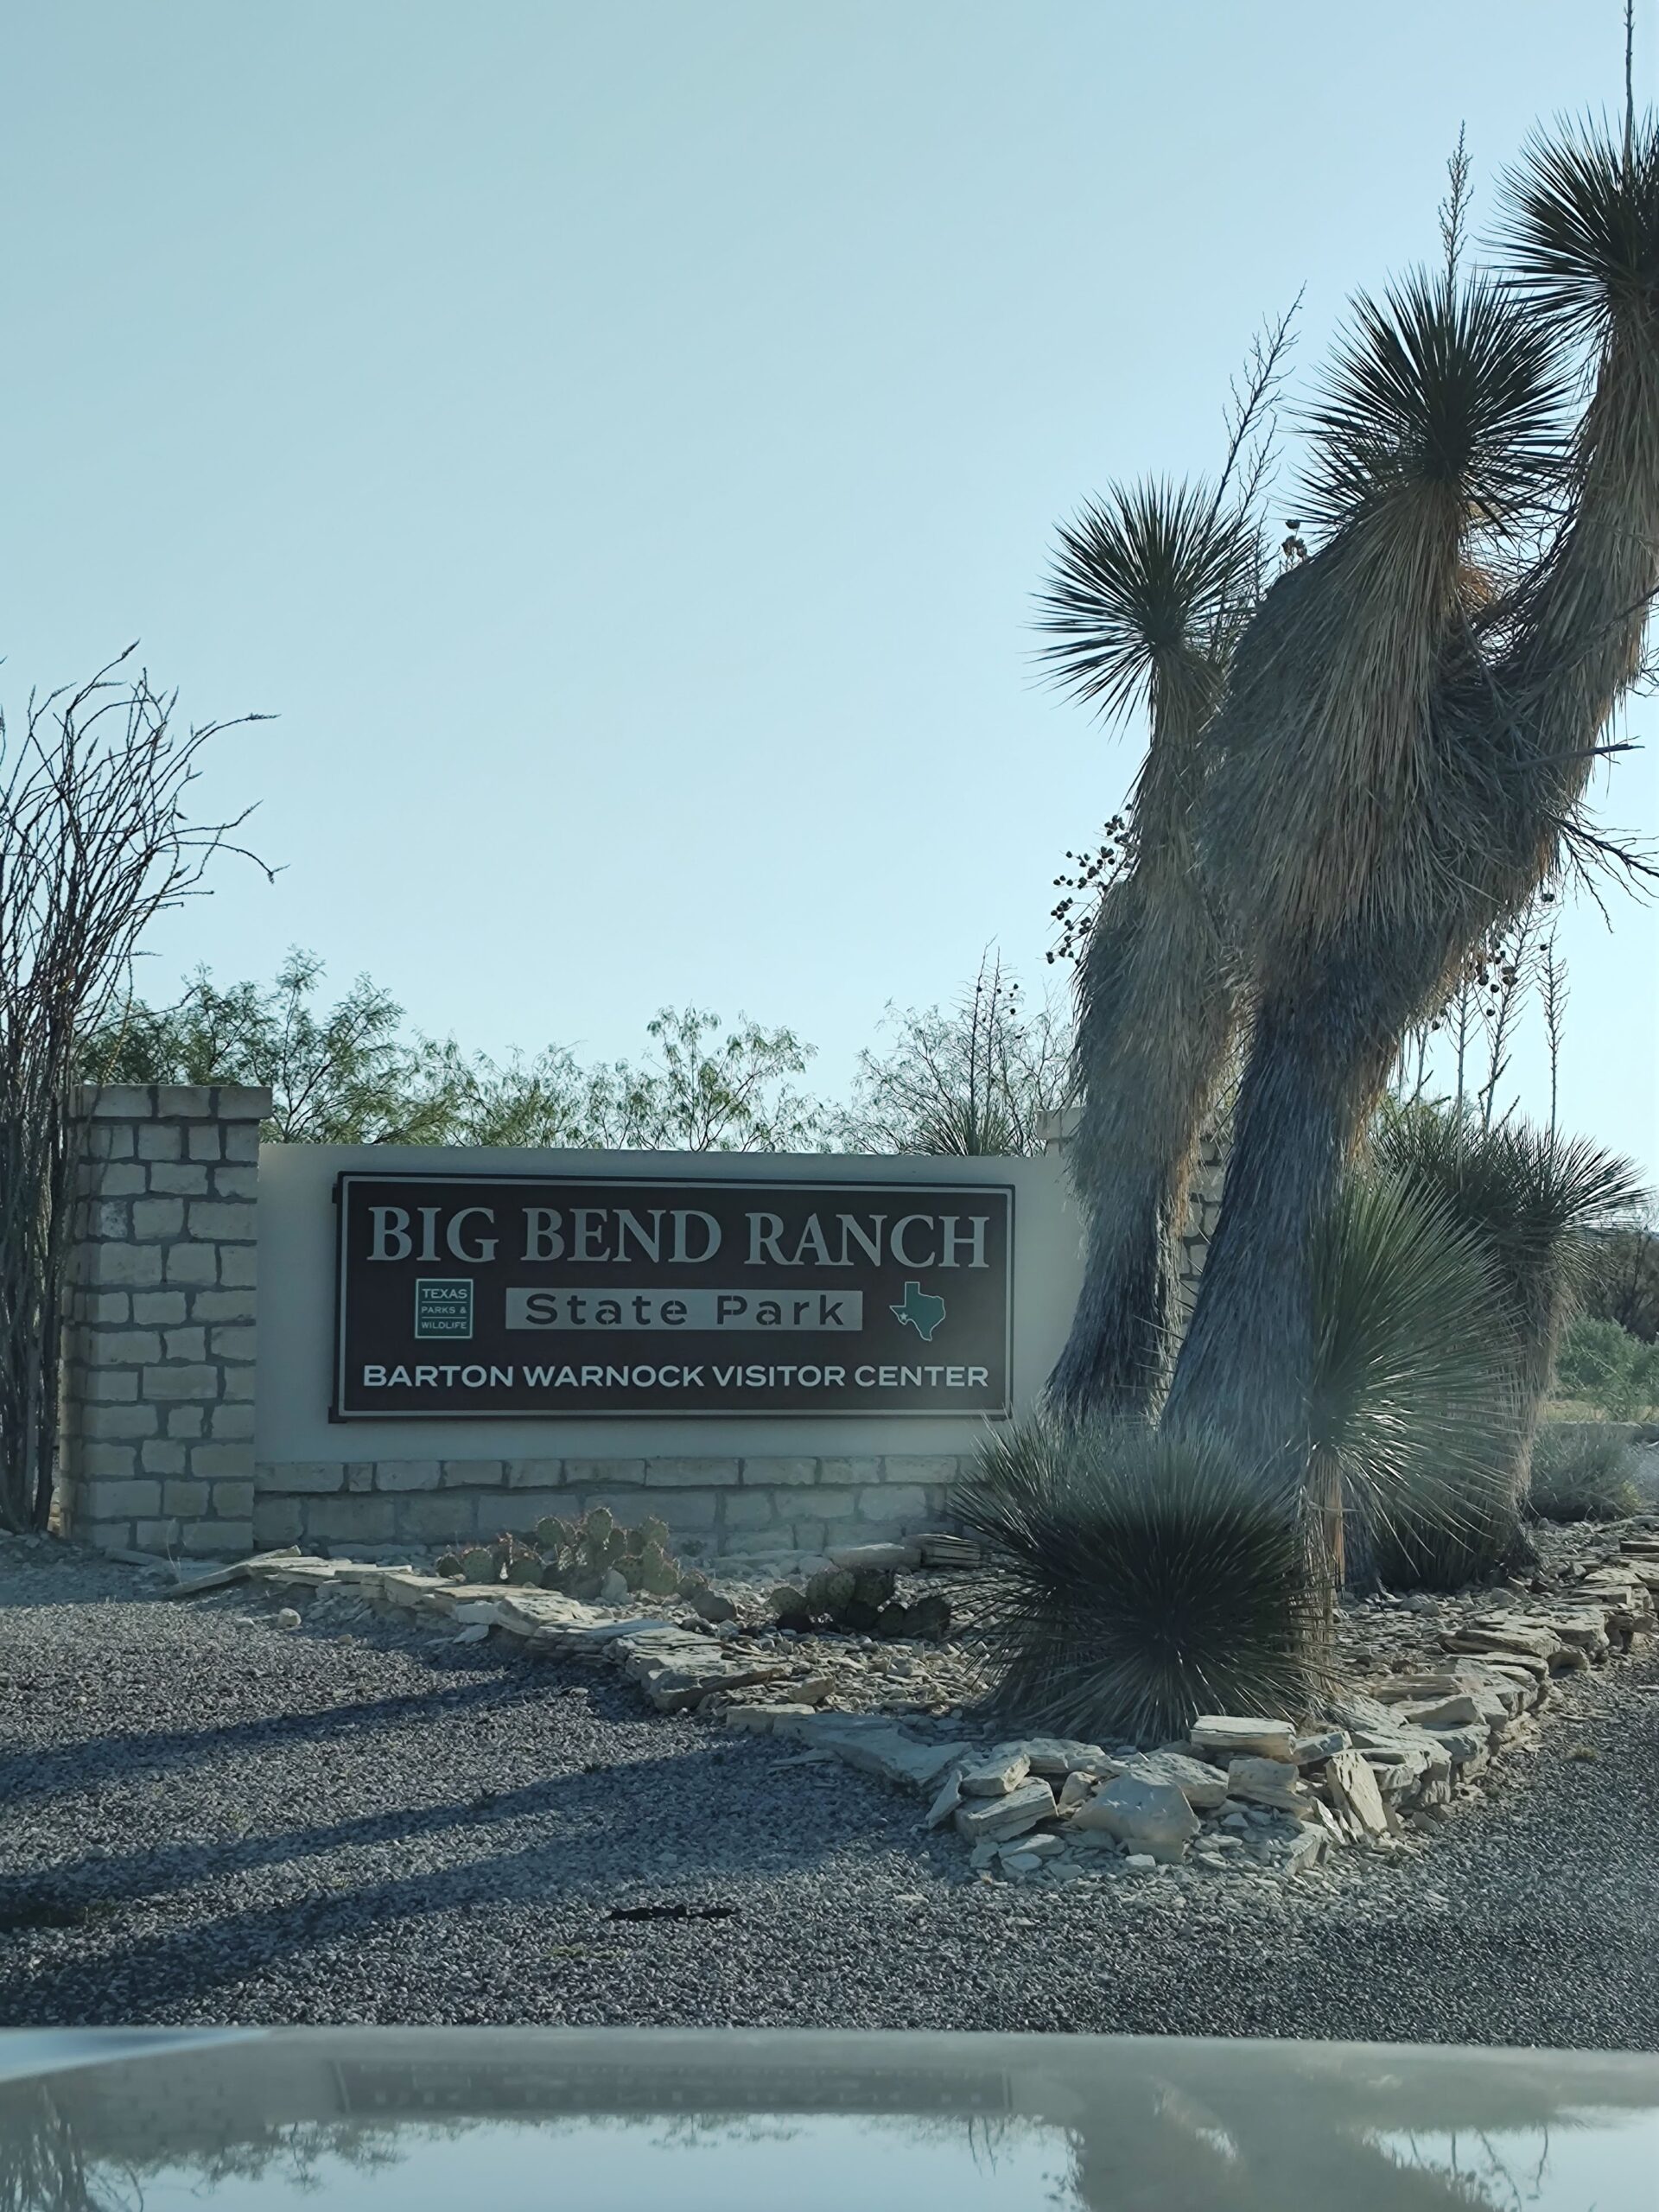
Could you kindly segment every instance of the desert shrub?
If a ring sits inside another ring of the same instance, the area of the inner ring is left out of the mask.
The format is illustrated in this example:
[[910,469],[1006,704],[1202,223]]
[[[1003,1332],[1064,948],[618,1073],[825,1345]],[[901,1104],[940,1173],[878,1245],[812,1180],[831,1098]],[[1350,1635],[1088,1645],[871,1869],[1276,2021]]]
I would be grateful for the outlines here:
[[1597,1233],[1587,1257],[1580,1295],[1583,1311],[1594,1319],[1615,1322],[1648,1344],[1659,1340],[1659,1224],[1651,1215],[1646,1220],[1619,1224]]
[[1309,1573],[1305,1531],[1294,1501],[1265,1491],[1217,1441],[1157,1435],[1137,1424],[1039,1417],[995,1437],[982,1448],[975,1476],[957,1492],[957,1510],[1002,1568],[1001,1597],[986,1624],[997,1681],[991,1703],[1025,1723],[1096,1741],[1156,1744],[1183,1735],[1198,1713],[1220,1711],[1295,1716],[1306,1711],[1327,1678],[1323,1601]]
[[1443,1523],[1448,1555],[1491,1564],[1509,1548],[1516,1521],[1510,1471],[1515,1452],[1514,1336],[1494,1267],[1479,1235],[1455,1217],[1443,1198],[1397,1177],[1372,1173],[1351,1175],[1316,1238],[1313,1276],[1316,1349],[1310,1395],[1307,1484],[1332,1579],[1365,1584],[1401,1576],[1408,1556],[1429,1557],[1428,1527]]
[[1645,1343],[1614,1321],[1580,1313],[1567,1326],[1557,1363],[1555,1385],[1558,1395],[1590,1405],[1611,1421],[1635,1421],[1659,1402],[1659,1346]]
[[1634,1459],[1625,1438],[1616,1429],[1595,1423],[1547,1422],[1541,1425],[1534,1448],[1529,1505],[1535,1517],[1554,1522],[1611,1521],[1639,1510],[1641,1499],[1634,1478]]

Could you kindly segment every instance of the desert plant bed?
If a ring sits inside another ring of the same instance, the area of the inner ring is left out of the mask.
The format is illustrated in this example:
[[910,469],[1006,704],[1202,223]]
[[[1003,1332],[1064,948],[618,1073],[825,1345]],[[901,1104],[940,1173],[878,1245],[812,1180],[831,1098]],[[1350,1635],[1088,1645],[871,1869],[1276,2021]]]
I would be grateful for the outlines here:
[[[1376,1596],[1338,1607],[1337,1690],[1300,1723],[1262,1713],[1198,1713],[1181,1737],[1152,1747],[1022,1734],[981,1711],[990,1684],[981,1622],[995,1617],[997,1577],[950,1535],[846,1550],[776,1582],[747,1562],[680,1576],[674,1597],[648,1610],[506,1578],[499,1553],[485,1580],[397,1565],[270,1554],[178,1583],[169,1599],[252,1582],[298,1626],[298,1608],[324,1592],[407,1616],[475,1643],[499,1635],[529,1650],[617,1669],[653,1710],[773,1738],[801,1761],[838,1761],[916,1795],[924,1826],[954,1832],[982,1877],[1052,1885],[1094,1878],[1142,1877],[1174,1865],[1215,1873],[1276,1872],[1315,1878],[1333,1853],[1401,1853],[1429,1847],[1439,1826],[1484,1796],[1492,1768],[1535,1745],[1559,1678],[1618,1662],[1649,1644],[1659,1586],[1659,1516],[1539,1531],[1537,1568],[1526,1577],[1446,1595]],[[850,1582],[887,1633],[836,1624]],[[927,1639],[893,1632],[919,1607],[921,1619],[949,1627]]]

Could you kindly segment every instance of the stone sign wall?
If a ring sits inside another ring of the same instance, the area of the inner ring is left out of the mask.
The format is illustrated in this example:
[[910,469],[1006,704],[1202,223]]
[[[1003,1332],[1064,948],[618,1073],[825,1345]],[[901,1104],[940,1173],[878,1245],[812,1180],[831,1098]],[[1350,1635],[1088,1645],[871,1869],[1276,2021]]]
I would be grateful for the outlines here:
[[[336,1197],[343,1175],[674,1178],[719,1192],[761,1173],[772,1185],[893,1197],[941,1185],[1002,1191],[1012,1208],[1010,1396],[1015,1413],[1033,1402],[1065,1337],[1081,1270],[1081,1232],[1058,1141],[1039,1159],[940,1162],[918,1159],[481,1153],[258,1145],[267,1094],[230,1085],[89,1088],[82,1102],[82,1220],[71,1287],[62,1428],[62,1509],[70,1531],[106,1548],[215,1557],[289,1543],[361,1554],[490,1536],[603,1503],[626,1522],[655,1514],[687,1551],[762,1554],[898,1535],[948,1522],[950,1491],[986,1429],[976,1414],[682,1412],[658,1415],[330,1420],[338,1352]],[[1195,1287],[1220,1168],[1210,1147],[1185,1251],[1186,1290]]]

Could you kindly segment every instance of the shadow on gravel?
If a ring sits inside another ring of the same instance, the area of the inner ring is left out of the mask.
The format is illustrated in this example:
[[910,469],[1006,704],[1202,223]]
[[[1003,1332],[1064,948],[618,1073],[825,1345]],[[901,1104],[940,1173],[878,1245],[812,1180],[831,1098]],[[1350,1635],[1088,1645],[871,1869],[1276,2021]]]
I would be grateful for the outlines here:
[[372,1732],[385,1725],[437,1718],[502,1703],[505,1692],[498,1676],[467,1686],[340,1704],[308,1713],[276,1714],[181,1731],[138,1730],[88,1737],[48,1751],[31,1751],[0,1758],[0,1803],[15,1804],[54,1795],[81,1792],[115,1779],[164,1773],[225,1751],[281,1749],[283,1745],[316,1743]]
[[[689,1745],[683,1753],[552,1776],[518,1789],[496,1789],[435,1805],[396,1807],[328,1823],[269,1834],[167,1843],[128,1853],[97,1856],[61,1863],[50,1878],[51,1895],[70,1909],[159,1897],[191,1885],[297,1863],[343,1850],[493,1829],[520,1819],[550,1815],[563,1830],[578,1829],[583,1847],[609,1847],[619,1827],[633,1822],[645,1806],[690,1786],[687,1770],[705,1762],[702,1746]],[[0,1931],[28,1923],[29,1900],[44,1891],[40,1877],[0,1878]],[[795,1853],[790,1863],[805,1863],[819,1853]],[[544,1848],[569,1840],[567,1834],[548,1839]]]
[[[758,1838],[734,1856],[727,1824],[711,1822],[703,1864],[678,1863],[666,1880],[691,1897],[619,1908],[616,1891],[665,1879],[639,1865],[639,1812],[683,1781],[688,1757],[569,1777],[497,1796],[484,1814],[467,1805],[380,1815],[231,1847],[175,1847],[120,1861],[86,1862],[0,1892],[0,1928],[10,1906],[21,1928],[97,1929],[123,1883],[130,1904],[152,1897],[169,1882],[226,1876],[340,1849],[557,1811],[560,1831],[513,1851],[449,1861],[408,1876],[378,1879],[286,1903],[225,1914],[157,1936],[130,1940],[118,1918],[93,1949],[24,1966],[11,1963],[0,1941],[0,2026],[194,2018],[212,1991],[293,1961],[296,1954],[395,1928],[413,1944],[432,1942],[418,1923],[484,1911],[516,1916],[540,1907],[592,1915],[598,1924],[640,1920],[717,1925],[737,1911],[720,1893],[753,1877],[808,1870],[866,1834],[868,1821],[841,1789],[823,1817],[785,1835]],[[618,1789],[617,1776],[640,1778],[640,1791]]]

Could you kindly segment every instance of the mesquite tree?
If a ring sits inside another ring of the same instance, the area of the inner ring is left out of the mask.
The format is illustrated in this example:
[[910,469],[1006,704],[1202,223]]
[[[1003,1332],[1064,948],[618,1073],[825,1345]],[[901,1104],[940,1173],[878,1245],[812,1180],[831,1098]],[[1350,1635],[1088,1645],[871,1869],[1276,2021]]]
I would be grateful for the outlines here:
[[29,702],[21,734],[0,723],[0,1527],[21,1532],[46,1527],[53,1497],[66,1275],[76,1227],[73,1118],[83,1038],[109,1026],[130,991],[131,962],[143,932],[156,915],[202,890],[204,873],[238,823],[193,822],[184,805],[205,746],[230,723],[175,727],[175,696],[156,693],[143,671],[129,669],[131,649],[90,680]]

